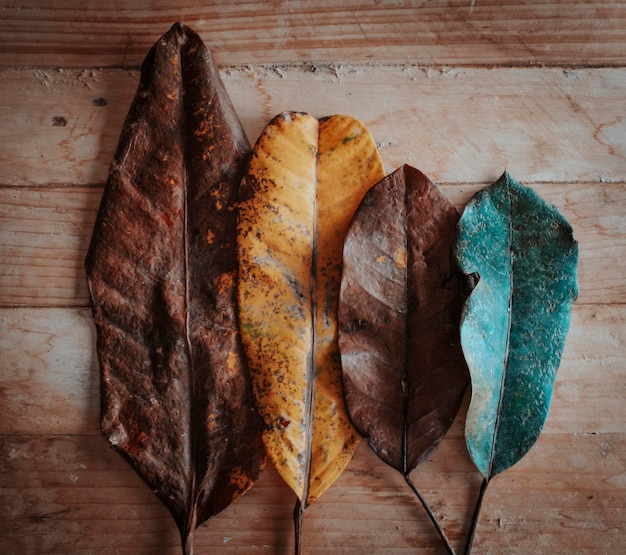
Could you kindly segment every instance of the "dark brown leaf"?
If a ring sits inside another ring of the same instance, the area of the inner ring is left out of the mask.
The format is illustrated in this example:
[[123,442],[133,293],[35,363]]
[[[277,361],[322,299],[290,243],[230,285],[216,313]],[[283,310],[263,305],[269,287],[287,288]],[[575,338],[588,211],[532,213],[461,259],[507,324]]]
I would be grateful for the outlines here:
[[353,220],[344,244],[343,273],[339,304],[339,340],[347,405],[352,421],[381,459],[406,476],[436,448],[448,429],[457,412],[468,382],[468,373],[460,346],[458,326],[463,299],[464,276],[456,269],[452,252],[456,224],[459,218],[457,210],[420,171],[405,165],[386,177],[367,193]]
[[266,459],[261,441],[262,423],[253,407],[250,384],[238,330],[236,307],[237,260],[236,255],[236,194],[250,148],[212,58],[197,34],[177,23],[154,45],[144,62],[140,84],[125,124],[99,212],[86,264],[98,336],[97,341],[102,381],[102,430],[113,446],[123,454],[173,514],[181,533],[185,553],[191,553],[193,529],[228,505],[253,485]]
[[468,373],[460,346],[458,326],[463,299],[464,278],[454,263],[452,248],[459,214],[455,208],[423,174],[410,166],[404,165],[370,189],[355,214],[344,243],[343,266],[338,313],[342,374],[348,414],[355,426],[382,460],[401,473],[424,507],[450,555],[454,552],[435,516],[408,475],[439,445],[458,411],[468,380]]

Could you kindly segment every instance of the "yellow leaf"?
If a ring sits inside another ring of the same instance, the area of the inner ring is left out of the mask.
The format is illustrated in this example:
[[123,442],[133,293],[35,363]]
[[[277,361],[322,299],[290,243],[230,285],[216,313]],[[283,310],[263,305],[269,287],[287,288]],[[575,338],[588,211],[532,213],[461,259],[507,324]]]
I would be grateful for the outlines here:
[[319,120],[305,113],[287,112],[274,117],[256,142],[241,189],[238,226],[239,286],[239,309],[243,343],[249,362],[258,409],[265,421],[264,441],[269,455],[278,471],[305,507],[321,495],[341,473],[350,460],[359,441],[359,436],[348,420],[343,398],[336,318],[343,242],[351,219],[366,191],[384,176],[381,160],[371,136],[362,123],[348,116],[333,116]]

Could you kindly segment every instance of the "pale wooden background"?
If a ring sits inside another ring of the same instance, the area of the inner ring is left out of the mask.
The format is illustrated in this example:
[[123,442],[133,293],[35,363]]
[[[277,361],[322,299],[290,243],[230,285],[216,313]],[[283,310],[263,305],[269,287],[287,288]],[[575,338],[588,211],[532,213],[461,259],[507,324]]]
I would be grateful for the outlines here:
[[[495,180],[505,169],[558,207],[573,226],[580,245],[580,291],[548,421],[538,444],[520,463],[491,482],[475,542],[475,553],[621,553],[626,547],[626,368],[624,355],[626,312],[626,3],[475,0],[418,2],[383,0],[364,2],[319,1],[205,2],[68,0],[0,1],[0,554],[178,554],[180,545],[172,519],[149,490],[99,434],[98,371],[83,263],[109,163],[138,80],[138,67],[150,46],[177,20],[187,23],[200,33],[213,52],[252,143],[271,116],[290,108],[321,116],[343,112],[360,118],[371,129],[389,173],[404,162],[426,173],[462,208],[474,192]],[[348,470],[305,514],[305,554],[377,554],[442,553],[439,540],[400,476],[383,465],[363,443]],[[270,466],[248,494],[197,531],[197,553],[291,554],[293,497]],[[464,544],[480,480],[466,453],[462,436],[465,407],[441,447],[413,475],[458,551]]]

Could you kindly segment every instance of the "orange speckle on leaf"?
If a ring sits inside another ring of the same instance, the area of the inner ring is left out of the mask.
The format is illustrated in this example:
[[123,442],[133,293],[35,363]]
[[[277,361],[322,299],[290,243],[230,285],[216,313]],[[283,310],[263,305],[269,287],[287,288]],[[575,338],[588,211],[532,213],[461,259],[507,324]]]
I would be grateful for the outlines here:
[[208,245],[212,245],[214,243],[215,239],[215,235],[212,230],[209,229],[207,232],[206,239],[206,241]]
[[210,158],[211,154],[212,156],[212,151],[215,149],[216,145],[212,144],[206,148],[202,155],[203,160],[205,161]]
[[212,412],[208,415],[206,427],[208,432],[213,432],[217,426],[217,414]]
[[238,357],[234,351],[230,352],[227,361],[227,369],[229,374],[234,375],[237,373],[237,370],[239,366],[238,361]]
[[407,264],[407,254],[406,249],[401,247],[396,250],[394,258],[396,265],[400,268],[406,268]]
[[170,58],[170,62],[174,69],[173,70],[173,74],[174,78],[178,83],[180,80],[180,71],[179,67],[180,61],[179,56],[176,54]]
[[249,489],[253,483],[251,479],[246,475],[241,467],[235,467],[230,473],[229,478],[229,482],[235,486],[238,491],[243,492]]
[[234,287],[235,281],[235,271],[225,272],[215,277],[213,280],[214,285],[216,286],[220,295],[222,295],[230,288]]

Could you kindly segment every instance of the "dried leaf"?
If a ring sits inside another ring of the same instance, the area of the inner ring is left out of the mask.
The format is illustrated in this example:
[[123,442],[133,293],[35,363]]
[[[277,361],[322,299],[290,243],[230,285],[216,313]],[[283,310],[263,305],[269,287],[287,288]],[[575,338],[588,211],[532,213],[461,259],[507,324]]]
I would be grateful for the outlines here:
[[459,223],[455,251],[460,268],[467,274],[478,274],[479,280],[464,308],[461,326],[461,341],[471,374],[472,396],[466,420],[465,436],[469,453],[484,478],[476,515],[489,480],[521,459],[538,439],[546,419],[568,328],[572,306],[577,296],[576,272],[578,249],[571,227],[558,211],[505,173],[497,182],[478,193],[467,206]]
[[420,499],[424,502],[409,479],[409,473],[439,445],[457,413],[468,382],[468,375],[459,341],[458,328],[466,281],[454,262],[452,248],[459,214],[454,206],[424,174],[406,164],[383,179],[368,192],[357,211],[346,236],[343,255],[343,272],[339,303],[339,340],[347,408],[352,421],[381,459],[403,474]]
[[237,265],[236,248],[236,194],[250,149],[211,56],[196,33],[177,23],[153,46],[144,63],[139,87],[125,124],[102,201],[86,263],[97,333],[97,345],[102,377],[102,431],[111,443],[132,465],[172,513],[179,528],[185,553],[192,553],[194,528],[229,505],[252,485],[260,473],[265,457],[261,439],[262,422],[255,410],[237,323],[236,300]]
[[322,494],[340,474],[351,458],[359,440],[345,413],[337,341],[336,306],[341,273],[341,249],[348,224],[364,193],[383,176],[382,164],[373,140],[361,123],[347,116],[335,116],[319,120],[305,113],[289,112],[279,115],[270,122],[257,141],[242,185],[238,238],[240,267],[239,300],[242,337],[250,365],[256,402],[265,422],[264,441],[269,454],[278,471],[300,500],[302,510]]
[[457,413],[468,381],[467,371],[460,345],[458,331],[465,279],[454,263],[452,249],[459,213],[423,173],[409,166],[403,166],[386,177],[368,192],[356,213],[346,237],[343,256],[343,273],[339,305],[339,341],[347,406],[353,422],[381,459],[404,475],[408,474],[433,451],[442,439]]

